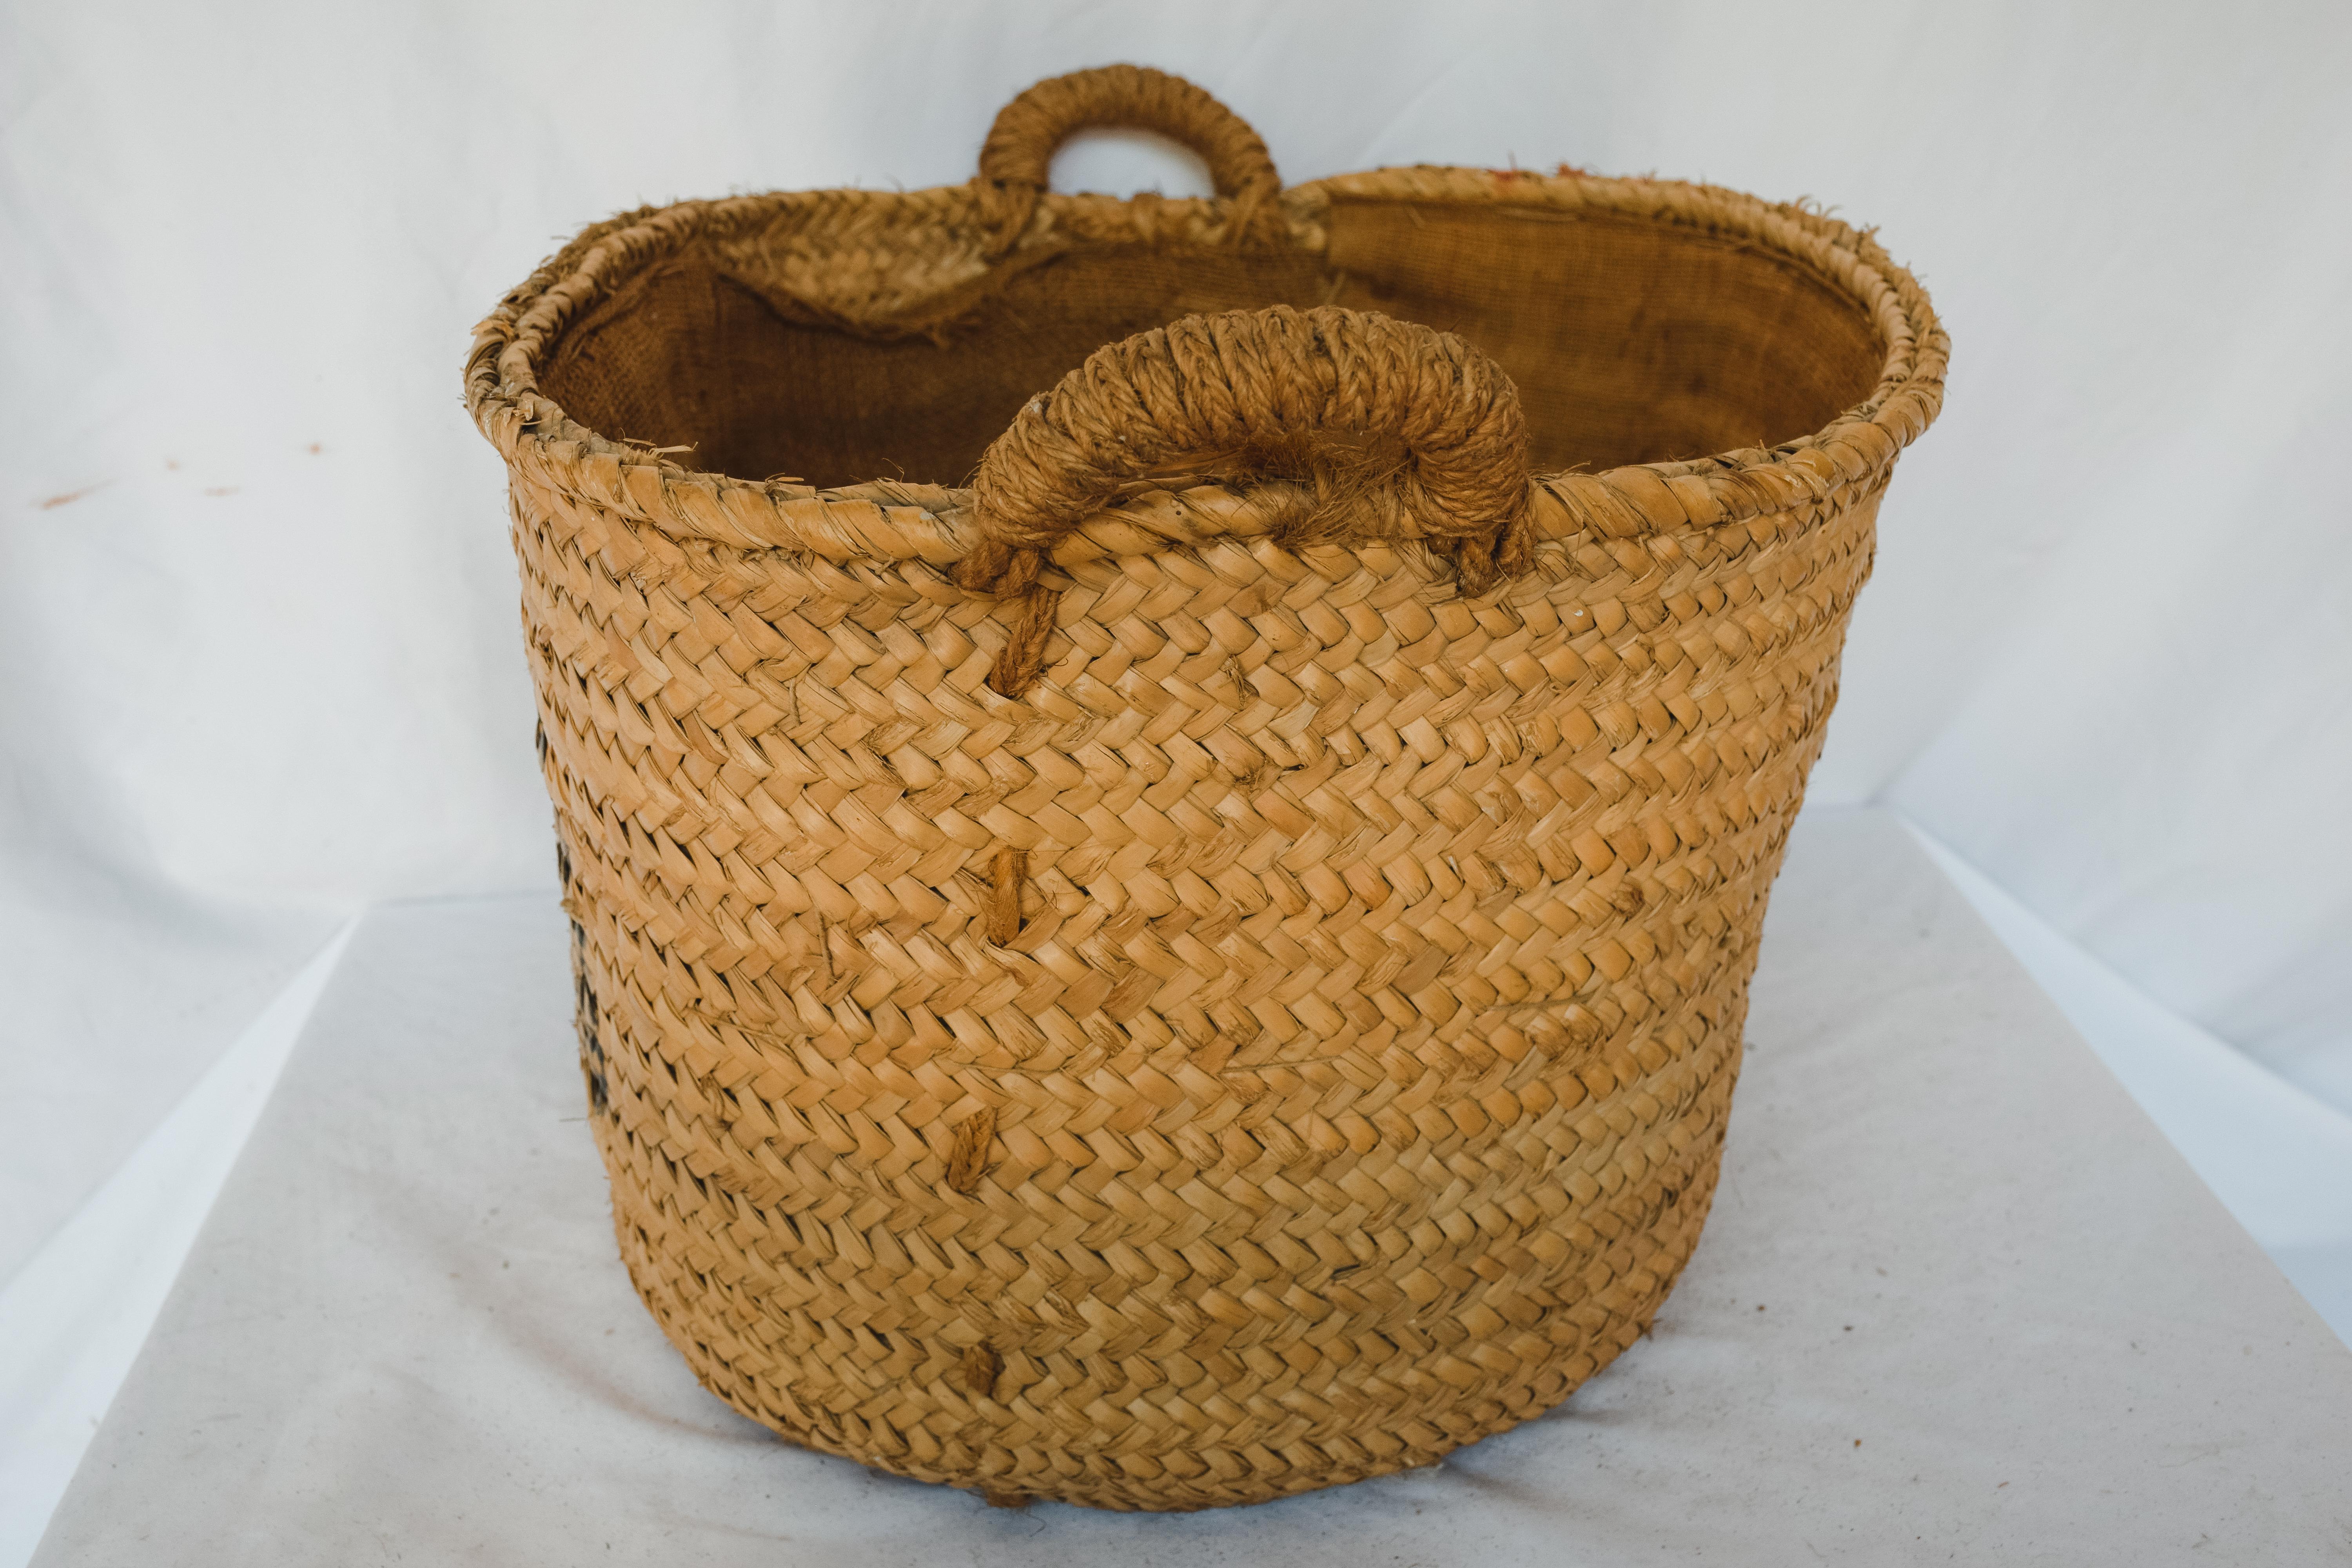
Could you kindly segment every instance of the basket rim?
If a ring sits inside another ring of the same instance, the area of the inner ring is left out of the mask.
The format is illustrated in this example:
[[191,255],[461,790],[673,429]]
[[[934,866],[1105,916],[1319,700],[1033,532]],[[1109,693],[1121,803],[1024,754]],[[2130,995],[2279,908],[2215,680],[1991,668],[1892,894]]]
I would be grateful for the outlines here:
[[[1949,342],[1922,286],[1880,247],[1874,229],[1858,229],[1805,202],[1774,204],[1724,187],[1654,178],[1418,165],[1335,176],[1286,188],[1281,199],[1297,243],[1319,250],[1329,208],[1349,202],[1501,207],[1626,216],[1750,242],[1797,263],[1864,309],[1885,345],[1879,381],[1871,395],[1815,433],[1695,458],[1530,476],[1538,538],[1594,533],[1620,538],[1729,524],[1875,487],[1940,409]],[[476,330],[465,369],[467,411],[510,466],[657,531],[674,544],[801,552],[847,565],[953,564],[978,542],[968,488],[878,479],[830,488],[694,469],[644,444],[612,439],[578,422],[537,385],[541,353],[609,289],[709,226],[768,219],[795,204],[898,205],[905,216],[978,230],[971,186],[943,186],[914,191],[815,190],[686,201],[625,213],[586,228],[509,294]],[[1087,521],[1052,552],[1055,563],[1199,545],[1268,531],[1255,484],[1202,482],[1182,491],[1149,490]],[[1115,232],[1147,238],[1183,227],[1213,243],[1231,211],[1223,199],[1047,194],[1022,248],[1045,255]]]

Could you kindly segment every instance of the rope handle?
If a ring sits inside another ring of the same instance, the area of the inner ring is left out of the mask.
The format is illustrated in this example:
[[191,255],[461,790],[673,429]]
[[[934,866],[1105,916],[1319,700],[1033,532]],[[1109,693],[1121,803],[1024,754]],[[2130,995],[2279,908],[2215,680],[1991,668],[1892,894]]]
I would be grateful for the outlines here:
[[1465,590],[1475,594],[1533,566],[1527,426],[1515,384],[1491,358],[1457,336],[1370,311],[1280,307],[1187,318],[1098,349],[1050,392],[1030,401],[983,456],[972,482],[972,521],[981,541],[955,568],[955,581],[969,591],[1031,596],[988,681],[1001,695],[1016,696],[1037,675],[1057,596],[1035,584],[1043,559],[1059,541],[1154,469],[1178,459],[1223,453],[1278,452],[1305,439],[1386,436],[1402,443],[1404,461],[1381,478],[1423,533],[1453,558]]
[[1233,205],[1236,239],[1280,219],[1276,200],[1283,187],[1265,144],[1245,121],[1204,90],[1180,77],[1133,65],[1114,65],[1042,80],[1018,95],[999,112],[981,152],[975,185],[982,200],[992,259],[1010,250],[1026,227],[1047,183],[1051,156],[1070,135],[1082,129],[1130,127],[1159,132],[1199,153],[1208,164],[1218,196]]

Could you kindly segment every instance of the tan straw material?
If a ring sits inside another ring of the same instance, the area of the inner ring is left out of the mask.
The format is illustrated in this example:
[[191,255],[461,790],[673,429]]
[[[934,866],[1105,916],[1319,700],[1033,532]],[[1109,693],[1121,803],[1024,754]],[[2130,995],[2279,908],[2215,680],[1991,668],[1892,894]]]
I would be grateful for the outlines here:
[[[1189,83],[1125,66],[1040,84],[1003,113],[969,187],[774,194],[638,211],[591,228],[505,300],[480,330],[466,374],[470,410],[509,464],[524,611],[575,951],[583,1060],[623,1257],[644,1300],[709,1389],[796,1443],[991,1496],[1154,1510],[1249,1502],[1423,1464],[1552,1406],[1642,1334],[1693,1248],[1713,1193],[1765,899],[1835,697],[1839,652],[1894,458],[1937,412],[1948,344],[1923,292],[1868,236],[1808,209],[1679,183],[1443,168],[1392,169],[1284,190],[1249,127]],[[1055,195],[1044,188],[1054,144],[1087,124],[1140,124],[1198,146],[1217,179],[1215,200]]]

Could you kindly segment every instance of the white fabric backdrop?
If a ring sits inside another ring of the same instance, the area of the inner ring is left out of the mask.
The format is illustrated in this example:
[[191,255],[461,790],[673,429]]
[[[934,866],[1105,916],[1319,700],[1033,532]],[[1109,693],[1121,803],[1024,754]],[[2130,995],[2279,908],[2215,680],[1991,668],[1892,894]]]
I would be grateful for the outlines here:
[[[552,885],[497,462],[461,412],[457,372],[470,323],[571,231],[637,203],[739,189],[959,182],[1000,102],[1039,76],[1126,58],[1191,75],[1256,123],[1291,181],[1396,162],[1584,166],[1706,178],[1779,198],[1810,194],[1872,224],[1931,288],[1957,345],[1948,410],[1896,478],[1814,799],[1889,799],[2145,991],[2340,1107],[2352,1108],[2352,519],[2326,458],[2352,417],[2341,364],[2352,344],[2352,118],[2342,113],[2352,14],[2342,6],[1366,4],[304,5],[17,5],[0,40],[0,1066],[13,1089],[0,1156],[0,1279],[56,1230],[351,909],[381,898]],[[1188,179],[1181,161],[1100,139],[1063,160],[1066,185]]]

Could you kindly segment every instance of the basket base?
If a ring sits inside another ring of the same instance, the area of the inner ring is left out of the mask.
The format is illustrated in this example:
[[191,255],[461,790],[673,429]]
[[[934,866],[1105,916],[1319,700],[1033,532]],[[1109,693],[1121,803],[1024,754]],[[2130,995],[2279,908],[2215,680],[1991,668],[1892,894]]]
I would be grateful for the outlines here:
[[[1097,1375],[1083,1384],[1033,1390],[1000,1384],[989,1397],[957,1400],[928,1386],[837,1410],[809,1396],[830,1379],[808,1376],[814,1355],[791,1382],[752,1372],[741,1343],[723,1349],[709,1342],[715,1301],[695,1299],[647,1248],[623,1205],[615,1205],[621,1250],[640,1296],[706,1389],[791,1443],[897,1475],[978,1491],[995,1508],[1043,1500],[1122,1511],[1187,1511],[1261,1502],[1435,1464],[1452,1451],[1550,1411],[1645,1334],[1698,1242],[1717,1184],[1736,1058],[1715,1076],[1682,1126],[1701,1133],[1650,1178],[1660,1195],[1652,1223],[1557,1270],[1559,1304],[1525,1329],[1414,1356],[1406,1352],[1373,1369],[1326,1360],[1323,1379],[1263,1374],[1261,1355],[1239,1357],[1242,1388],[1184,1392],[1155,1407],[1179,1412],[1162,1422],[1110,1430],[1106,1415],[1136,1409],[1155,1357],[1081,1359]],[[1607,1274],[1601,1289],[1580,1290],[1573,1277]],[[1458,1323],[1440,1300],[1421,1320]],[[929,1420],[903,1421],[907,1410],[926,1411]]]

